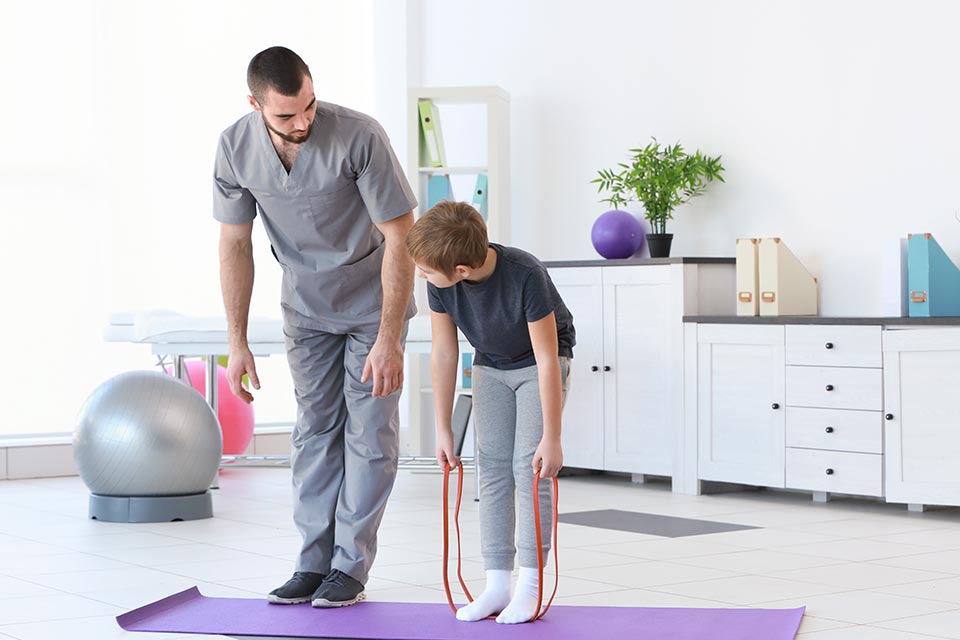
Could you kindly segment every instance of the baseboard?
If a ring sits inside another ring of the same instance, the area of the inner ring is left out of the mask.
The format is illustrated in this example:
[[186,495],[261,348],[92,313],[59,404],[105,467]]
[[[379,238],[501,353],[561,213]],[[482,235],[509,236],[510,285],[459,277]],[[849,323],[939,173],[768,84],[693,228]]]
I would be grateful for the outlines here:
[[[63,434],[29,437],[0,439],[0,480],[11,480],[71,476],[78,475],[73,459],[71,437]],[[289,455],[291,448],[290,441],[292,426],[270,426],[256,429],[250,444],[243,455]]]
[[4,479],[16,480],[21,479],[68,476],[78,475],[74,464],[71,444],[46,444],[8,447],[4,449],[3,454],[6,460]]

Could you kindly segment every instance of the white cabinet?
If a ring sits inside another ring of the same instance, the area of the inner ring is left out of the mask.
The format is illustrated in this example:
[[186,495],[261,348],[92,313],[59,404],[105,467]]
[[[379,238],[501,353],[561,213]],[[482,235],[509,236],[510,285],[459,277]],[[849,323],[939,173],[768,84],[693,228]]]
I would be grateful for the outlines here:
[[814,491],[814,499],[826,501],[831,493],[883,496],[883,445],[881,415],[883,404],[881,326],[789,326],[767,320],[759,323],[716,324],[704,323],[687,325],[687,344],[697,343],[697,350],[686,349],[687,412],[683,445],[678,455],[687,461],[678,491],[697,494],[702,480]]
[[[960,368],[960,319],[863,318],[795,319],[746,321],[737,318],[687,317],[685,328],[685,415],[683,435],[678,441],[679,477],[674,477],[674,491],[697,494],[702,480],[728,482],[813,491],[815,500],[826,500],[832,492],[876,497],[922,509],[926,504],[960,506],[960,404],[956,399]],[[767,410],[782,397],[786,411]]]
[[960,377],[960,328],[925,328],[884,331],[883,343],[885,400],[886,496],[887,501],[914,504],[960,505],[960,405],[957,401],[957,388]]
[[698,332],[697,376],[698,456],[697,461],[698,479],[777,487],[784,487],[785,397],[784,374],[784,330],[782,326],[761,326],[701,325]]
[[732,313],[734,300],[734,266],[731,261],[717,260],[701,264],[686,258],[667,261],[582,266],[572,263],[550,265],[550,274],[573,317],[577,338],[572,369],[571,386],[562,420],[565,466],[649,475],[674,476],[674,450],[683,420],[683,314],[688,313]]

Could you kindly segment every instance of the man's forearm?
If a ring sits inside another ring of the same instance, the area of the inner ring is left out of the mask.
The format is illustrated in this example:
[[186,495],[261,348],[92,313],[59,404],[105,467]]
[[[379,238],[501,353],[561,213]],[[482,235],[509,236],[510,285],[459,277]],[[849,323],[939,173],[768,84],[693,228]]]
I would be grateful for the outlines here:
[[399,341],[405,314],[412,293],[414,280],[414,265],[402,241],[394,243],[388,242],[385,251],[381,275],[383,291],[383,303],[379,338],[384,340]]
[[252,245],[249,241],[237,242],[221,241],[219,250],[220,256],[220,271],[221,287],[227,319],[230,349],[247,347],[247,326],[254,279],[254,262],[252,252]]

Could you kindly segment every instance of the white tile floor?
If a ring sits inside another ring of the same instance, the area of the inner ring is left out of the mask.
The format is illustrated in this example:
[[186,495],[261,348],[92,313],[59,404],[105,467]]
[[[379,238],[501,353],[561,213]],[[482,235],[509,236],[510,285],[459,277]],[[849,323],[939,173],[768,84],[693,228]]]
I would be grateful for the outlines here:
[[[558,604],[705,607],[809,607],[798,637],[804,640],[912,640],[960,637],[960,509],[909,513],[902,507],[854,499],[814,505],[808,495],[767,492],[743,492],[697,497],[673,495],[665,483],[634,485],[619,477],[570,477],[561,480],[561,511],[620,509],[753,525],[765,528],[673,539],[572,525],[560,525],[561,575]],[[86,520],[86,491],[78,477],[0,482],[0,640],[105,639],[132,637],[115,626],[114,615],[196,584],[208,596],[258,597],[288,578],[299,542],[290,515],[289,469],[241,468],[224,471],[215,498],[216,518],[202,521],[139,525],[102,523]],[[380,553],[367,588],[370,600],[443,602],[440,580],[440,476],[429,472],[402,470],[380,532]],[[479,556],[477,504],[467,499],[462,519],[467,560],[463,570],[471,589],[481,590],[483,571]],[[148,635],[144,638],[204,637]]]

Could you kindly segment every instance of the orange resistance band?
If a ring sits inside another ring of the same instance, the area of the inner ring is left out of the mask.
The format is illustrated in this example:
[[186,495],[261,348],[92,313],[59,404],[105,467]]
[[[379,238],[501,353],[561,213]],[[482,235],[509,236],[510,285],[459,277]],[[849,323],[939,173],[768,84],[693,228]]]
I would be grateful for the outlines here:
[[[558,502],[558,479],[553,477],[553,553],[555,561],[555,583],[553,591],[545,607],[541,610],[543,598],[543,575],[544,569],[542,553],[538,553],[538,597],[536,610],[529,622],[536,621],[547,613],[556,594],[559,577],[559,569],[557,548]],[[443,584],[450,608],[455,614],[457,609],[453,601],[448,576],[449,536],[449,475],[452,467],[444,464],[443,484]],[[462,577],[462,555],[459,516],[463,487],[463,466],[458,465],[458,482],[454,518],[457,537],[457,576],[460,585],[469,602],[474,600]],[[537,550],[542,549],[542,534],[540,520],[539,491],[540,470],[535,473],[533,484],[533,499]]]

